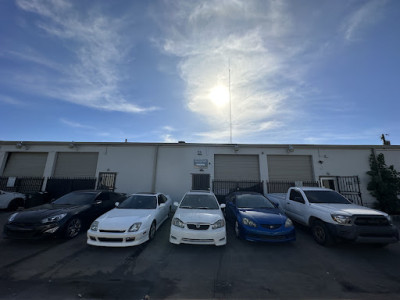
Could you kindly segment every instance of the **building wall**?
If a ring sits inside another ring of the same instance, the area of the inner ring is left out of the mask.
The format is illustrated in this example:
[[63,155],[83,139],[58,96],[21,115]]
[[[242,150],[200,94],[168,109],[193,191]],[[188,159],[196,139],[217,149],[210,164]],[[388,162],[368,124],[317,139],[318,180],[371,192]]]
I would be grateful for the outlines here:
[[[14,142],[0,142],[0,175],[4,171],[8,152],[49,152],[43,176],[48,177],[53,175],[57,152],[99,152],[96,176],[100,172],[116,172],[116,191],[128,193],[152,191],[159,191],[170,195],[174,201],[179,201],[185,192],[191,189],[192,183],[192,175],[197,173],[210,174],[211,182],[214,178],[214,155],[219,154],[258,155],[260,166],[260,180],[268,181],[267,155],[311,155],[315,180],[328,176],[358,176],[360,180],[360,186],[364,205],[372,206],[374,199],[366,189],[370,178],[366,173],[369,169],[369,158],[372,147],[376,148],[376,153],[384,153],[388,165],[394,165],[395,169],[400,170],[400,146],[337,146],[295,145],[289,150],[288,145],[224,145],[202,144],[162,144],[118,143],[75,143],[74,147],[67,143],[47,142],[27,142],[25,146],[17,149]],[[201,168],[195,165],[195,160],[208,160],[208,166]]]

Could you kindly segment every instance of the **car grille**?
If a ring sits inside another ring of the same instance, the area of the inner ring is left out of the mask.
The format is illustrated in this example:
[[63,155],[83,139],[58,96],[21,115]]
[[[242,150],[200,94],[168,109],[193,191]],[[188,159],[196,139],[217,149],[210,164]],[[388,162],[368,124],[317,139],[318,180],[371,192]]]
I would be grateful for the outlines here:
[[107,233],[123,233],[126,231],[124,230],[104,230],[103,229],[99,230],[100,232]]
[[98,240],[101,242],[114,242],[118,243],[123,242],[123,239],[121,238],[106,238],[102,237],[100,238],[99,236]]
[[358,225],[359,226],[386,226],[390,225],[389,222],[389,221],[386,217],[382,216],[359,216],[355,218],[354,224]]
[[277,229],[281,227],[283,225],[281,224],[261,224],[262,227],[268,229]]
[[208,224],[187,224],[187,227],[192,230],[208,230],[210,225]]
[[182,241],[184,242],[199,243],[212,243],[215,241],[212,239],[195,239],[183,238]]

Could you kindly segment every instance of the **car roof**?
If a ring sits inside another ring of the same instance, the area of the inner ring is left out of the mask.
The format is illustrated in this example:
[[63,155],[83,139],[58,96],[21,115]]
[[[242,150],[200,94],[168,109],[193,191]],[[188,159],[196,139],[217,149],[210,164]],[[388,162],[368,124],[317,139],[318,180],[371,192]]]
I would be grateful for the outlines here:
[[247,194],[252,195],[262,195],[261,193],[250,191],[235,191],[233,192],[232,192],[228,195],[243,195]]
[[295,187],[304,191],[332,191],[332,190],[327,188],[321,187]]
[[208,190],[192,190],[190,191],[189,191],[185,194],[203,194],[214,195],[214,193]]
[[161,194],[162,193],[152,192],[137,192],[139,193],[134,193],[130,195],[137,195],[152,196],[156,196]]

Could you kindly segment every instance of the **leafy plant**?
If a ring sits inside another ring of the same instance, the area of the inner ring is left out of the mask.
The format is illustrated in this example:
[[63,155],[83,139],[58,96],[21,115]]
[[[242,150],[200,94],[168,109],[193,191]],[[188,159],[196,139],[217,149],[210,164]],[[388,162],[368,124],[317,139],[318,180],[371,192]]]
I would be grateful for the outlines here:
[[390,214],[397,213],[400,211],[400,202],[398,196],[400,192],[400,173],[396,171],[392,165],[388,166],[386,165],[384,155],[381,153],[376,156],[374,152],[370,156],[370,166],[371,170],[366,173],[371,176],[371,180],[368,184],[367,189],[370,191],[371,195],[375,197],[377,201],[375,204],[375,208],[386,212]]

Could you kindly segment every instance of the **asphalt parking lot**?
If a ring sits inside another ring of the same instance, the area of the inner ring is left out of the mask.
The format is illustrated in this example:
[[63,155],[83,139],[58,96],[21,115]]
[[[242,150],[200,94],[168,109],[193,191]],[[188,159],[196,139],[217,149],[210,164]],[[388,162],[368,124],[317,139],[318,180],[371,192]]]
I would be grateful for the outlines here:
[[[16,241],[0,239],[0,299],[112,299],[143,299],[147,296],[151,299],[222,299],[231,298],[248,299],[253,298],[286,299],[320,299],[324,298],[335,299],[400,299],[400,243],[383,248],[378,248],[366,245],[340,244],[331,248],[325,248],[315,243],[307,230],[302,228],[297,228],[297,241],[289,244],[260,244],[237,240],[231,227],[228,227],[228,244],[224,247],[182,245],[176,246],[168,242],[170,220],[160,228],[153,242],[130,248],[99,248],[87,246],[85,233],[70,241],[56,239],[37,241]],[[0,211],[0,222],[1,230],[10,213]]]

